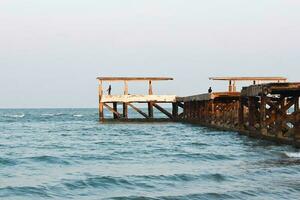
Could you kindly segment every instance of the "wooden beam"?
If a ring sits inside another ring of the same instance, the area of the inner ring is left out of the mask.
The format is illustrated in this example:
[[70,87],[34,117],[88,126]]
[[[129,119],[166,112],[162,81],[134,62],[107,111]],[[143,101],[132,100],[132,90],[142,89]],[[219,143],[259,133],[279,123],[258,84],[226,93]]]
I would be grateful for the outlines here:
[[153,102],[148,102],[148,114],[149,118],[153,118],[154,114],[153,116]]
[[118,119],[120,115],[115,114],[118,113],[117,108],[117,102],[113,102],[113,110],[116,112],[113,113],[113,117],[114,119]]
[[267,131],[266,116],[267,116],[266,112],[266,108],[267,104],[266,101],[266,97],[264,94],[261,96],[260,107],[260,130],[261,134],[266,135],[267,135]]
[[104,103],[103,104],[106,108],[117,116],[119,117],[117,118],[121,118],[120,115],[121,117],[120,113],[119,113],[116,111],[111,107],[108,105],[108,104]]
[[101,101],[99,104],[99,121],[102,121],[100,122],[104,121],[104,114],[103,109],[104,111],[103,107],[103,103]]
[[99,109],[98,107],[99,111],[99,121],[104,121],[103,105],[102,101],[101,103],[103,93],[102,82],[103,81],[99,81],[98,91],[99,103],[98,101]]
[[248,100],[248,109],[249,107],[248,116],[248,120],[250,128],[254,128],[255,122],[255,98],[253,97],[249,97]]
[[229,101],[233,99],[239,100],[240,92],[214,92],[212,93],[206,93],[198,95],[189,96],[185,97],[178,97],[176,98],[177,102],[195,101],[203,101],[215,99],[228,99]]
[[128,103],[123,103],[123,111],[122,115],[123,113],[123,118],[127,119],[128,117],[128,105],[127,107]]
[[153,103],[153,106],[163,113],[171,119],[173,119],[173,117],[171,113],[170,113],[166,110],[157,104],[155,103]]
[[105,81],[160,81],[173,80],[173,78],[169,77],[97,77],[98,80]]
[[284,77],[211,77],[208,79],[213,80],[230,81],[230,80],[233,81],[285,81],[288,79]]
[[149,116],[138,108],[133,105],[134,104],[127,103],[127,105],[131,107],[136,111],[146,118],[147,119],[149,119]]
[[177,105],[182,108],[184,108],[184,104],[181,102],[177,102]]
[[239,112],[238,116],[239,116],[238,122],[239,124],[239,128],[242,129],[244,128],[244,101],[243,97],[240,97],[239,104],[239,109],[238,113]]
[[174,119],[177,119],[178,117],[178,103],[172,103],[172,114]]
[[145,103],[153,101],[154,102],[176,102],[176,96],[174,95],[103,95],[101,99],[101,102],[108,103],[116,102],[120,102],[124,103],[126,102],[130,103],[134,102],[141,103]]

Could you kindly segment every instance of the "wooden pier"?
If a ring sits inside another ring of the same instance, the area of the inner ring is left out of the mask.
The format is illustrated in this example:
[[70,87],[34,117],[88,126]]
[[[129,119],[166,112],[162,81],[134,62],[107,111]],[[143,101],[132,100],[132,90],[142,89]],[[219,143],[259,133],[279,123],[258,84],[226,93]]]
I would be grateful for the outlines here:
[[[294,82],[287,82],[287,79],[282,77],[216,77],[210,78],[211,80],[228,81],[228,91],[224,92],[215,92],[183,97],[177,97],[174,95],[153,95],[152,86],[152,81],[173,80],[170,78],[145,78],[106,78],[98,78],[99,82],[99,117],[100,121],[104,121],[103,108],[104,106],[113,113],[114,119],[128,119],[127,106],[135,110],[148,120],[154,119],[153,112],[153,106],[163,113],[172,121],[177,122],[192,123],[219,129],[238,132],[253,137],[271,140],[280,143],[293,145],[300,149],[300,114],[299,107],[300,83]],[[102,85],[103,81],[124,81],[124,95],[103,95]],[[148,95],[129,95],[127,81],[148,81],[149,85]],[[236,83],[242,81],[250,81],[251,85],[243,88],[239,93],[236,88]],[[131,103],[148,103],[148,113],[145,113]],[[160,103],[172,103],[172,112],[169,112],[157,104]],[[119,103],[123,105],[123,113],[118,113],[117,106]],[[179,113],[180,106],[184,111]],[[107,105],[112,104],[112,106]]]
[[[128,107],[130,107],[142,116],[143,121],[147,121],[161,120],[154,117],[154,108],[155,108],[167,116],[169,120],[174,120],[177,115],[177,104],[175,95],[154,95],[152,83],[155,81],[162,81],[173,80],[173,78],[165,77],[98,77],[99,85],[99,119],[101,122],[105,121],[104,114],[104,107],[112,113],[115,120],[129,121],[130,117],[128,115]],[[103,82],[119,82],[124,82],[124,89],[123,94],[114,95],[108,94],[104,94],[103,89]],[[148,94],[144,95],[136,94],[129,94],[128,82],[135,82],[137,81],[148,82]],[[137,103],[146,103],[148,108],[148,112],[146,113],[135,105],[133,105]],[[171,113],[158,104],[165,104],[167,103],[172,104],[173,108]],[[122,106],[122,114],[118,110],[118,106],[120,103]],[[136,119],[131,119],[132,120],[138,120]]]
[[[234,78],[223,78],[213,78],[213,80],[229,80],[229,91],[220,93],[202,94],[193,96],[176,98],[184,103],[184,113],[178,121],[194,123],[225,130],[234,131],[254,137],[261,138],[274,141],[278,143],[291,144],[300,149],[300,116],[299,107],[300,83],[294,83],[286,82],[286,78],[276,77],[250,77],[244,78],[240,77]],[[232,83],[232,79],[236,81],[253,81],[254,84],[243,88],[241,92],[236,92]],[[256,84],[257,81],[272,82],[268,83]]]

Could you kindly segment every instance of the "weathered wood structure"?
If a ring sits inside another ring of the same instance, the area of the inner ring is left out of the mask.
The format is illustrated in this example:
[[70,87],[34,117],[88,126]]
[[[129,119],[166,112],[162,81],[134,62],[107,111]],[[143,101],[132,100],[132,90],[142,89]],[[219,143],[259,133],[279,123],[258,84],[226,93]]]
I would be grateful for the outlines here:
[[[173,80],[173,78],[165,77],[98,77],[97,79],[99,82],[99,120],[103,122],[105,120],[104,115],[104,106],[113,114],[113,119],[124,120],[128,120],[128,106],[144,117],[142,118],[153,121],[154,117],[154,108],[155,108],[164,114],[170,119],[172,120],[176,118],[177,114],[176,110],[178,110],[177,106],[176,97],[175,95],[154,95],[152,83],[155,81],[162,81]],[[109,94],[105,95],[103,91],[103,82],[117,82],[124,82],[124,93],[120,95],[113,95]],[[148,95],[141,95],[129,94],[128,82],[133,82],[136,81],[144,81],[148,82]],[[146,103],[148,107],[148,113],[146,113],[134,105],[134,103]],[[173,107],[173,113],[168,112],[167,110],[163,108],[159,105],[161,103],[171,103]],[[122,113],[118,112],[118,104],[121,104],[123,106]]]
[[[156,108],[167,116],[171,121],[193,123],[225,130],[234,131],[254,137],[271,140],[279,143],[292,144],[296,147],[300,148],[300,114],[299,107],[300,83],[295,83],[287,82],[287,79],[282,77],[214,77],[209,79],[214,80],[229,81],[228,92],[215,92],[183,97],[177,97],[174,95],[153,95],[152,86],[152,81],[173,80],[170,78],[163,78],[145,77],[141,78],[107,77],[99,77],[99,117],[100,121],[104,121],[103,106],[113,113],[114,119],[128,119],[127,107],[129,106],[134,110],[141,114],[145,119],[150,120],[154,118],[153,113],[153,108]],[[103,95],[102,85],[103,81],[124,81],[124,95]],[[128,81],[148,81],[149,85],[148,95],[128,95]],[[252,85],[242,88],[241,92],[236,92],[236,81],[251,81]],[[145,113],[131,103],[148,103],[148,113]],[[169,112],[157,104],[160,103],[172,103],[172,112]],[[117,107],[118,103],[123,105],[123,113],[119,113]],[[184,111],[179,113],[180,106]]]
[[300,83],[268,83],[270,84],[254,85],[243,88],[241,92],[239,122],[241,131],[246,131],[253,135],[285,143],[293,144],[296,146],[300,147],[300,118],[299,105],[300,87]]
[[217,92],[215,93],[210,93],[197,95],[188,97],[178,98],[176,99],[183,103],[183,114],[179,116],[181,117],[180,120],[188,122],[196,123],[207,126],[216,126],[226,128],[234,128],[238,126],[238,110],[240,94],[239,92]]
[[[251,136],[271,140],[280,143],[292,144],[300,148],[300,116],[299,107],[300,83],[288,83],[285,78],[279,77],[218,77],[209,79],[214,80],[222,80],[229,81],[229,91],[203,94],[185,97],[177,98],[178,101],[182,102],[184,110],[182,115],[180,115],[179,121],[194,123],[226,130],[235,131]],[[253,81],[253,85],[243,88],[241,92],[236,92],[235,85],[235,81]],[[265,83],[258,84],[260,81]]]

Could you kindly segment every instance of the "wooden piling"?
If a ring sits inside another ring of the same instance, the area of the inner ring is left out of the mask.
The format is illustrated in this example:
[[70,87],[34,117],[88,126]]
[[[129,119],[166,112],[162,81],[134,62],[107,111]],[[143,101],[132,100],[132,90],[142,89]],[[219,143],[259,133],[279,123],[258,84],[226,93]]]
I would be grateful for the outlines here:
[[121,104],[123,105],[123,110],[122,115],[124,119],[128,119],[128,104],[126,103]]
[[174,103],[172,103],[172,115],[174,119],[178,119],[178,103],[176,102]]
[[118,119],[120,117],[116,114],[118,111],[117,106],[117,102],[113,102],[113,110],[116,112],[113,113],[113,117],[114,119]]
[[153,119],[154,116],[153,111],[153,102],[148,102],[148,115],[150,119]]

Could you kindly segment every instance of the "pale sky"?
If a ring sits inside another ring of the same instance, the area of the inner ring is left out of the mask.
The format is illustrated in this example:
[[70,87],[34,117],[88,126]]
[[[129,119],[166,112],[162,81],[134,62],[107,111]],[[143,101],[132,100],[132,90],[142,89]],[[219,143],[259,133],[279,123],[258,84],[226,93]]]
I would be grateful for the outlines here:
[[[191,95],[205,92],[211,84],[215,90],[227,89],[227,83],[218,82],[214,83],[208,80],[208,76],[286,76],[291,81],[300,81],[300,0],[104,0],[0,0],[0,108],[63,107],[97,107],[97,76],[166,76],[175,77],[174,81],[153,85],[156,92],[162,94]],[[131,92],[143,93],[142,89],[147,90],[138,83],[137,89]],[[113,92],[119,91],[113,84]],[[130,90],[135,85],[130,84]]]

